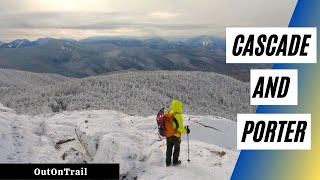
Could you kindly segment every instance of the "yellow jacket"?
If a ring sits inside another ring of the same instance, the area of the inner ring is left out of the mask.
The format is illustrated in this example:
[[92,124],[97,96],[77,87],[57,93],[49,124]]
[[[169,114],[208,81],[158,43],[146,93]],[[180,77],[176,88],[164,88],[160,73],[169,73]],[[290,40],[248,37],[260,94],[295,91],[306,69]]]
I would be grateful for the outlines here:
[[174,100],[171,102],[170,111],[169,113],[174,114],[174,118],[175,118],[178,124],[178,128],[175,126],[177,126],[175,122],[173,122],[173,127],[175,130],[176,128],[178,132],[175,134],[174,135],[174,136],[179,137],[181,137],[181,135],[186,133],[186,129],[184,128],[183,115],[182,117],[183,107],[183,103],[181,101],[177,100]]

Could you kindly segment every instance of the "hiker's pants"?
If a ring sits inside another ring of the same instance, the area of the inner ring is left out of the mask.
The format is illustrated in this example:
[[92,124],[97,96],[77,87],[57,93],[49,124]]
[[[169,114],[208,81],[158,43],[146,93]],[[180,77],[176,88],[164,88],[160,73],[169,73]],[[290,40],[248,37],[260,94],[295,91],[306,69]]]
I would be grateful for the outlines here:
[[181,139],[180,137],[172,136],[167,138],[167,144],[166,159],[166,163],[169,164],[171,163],[172,151],[174,147],[173,158],[173,163],[177,163],[179,158],[180,148]]

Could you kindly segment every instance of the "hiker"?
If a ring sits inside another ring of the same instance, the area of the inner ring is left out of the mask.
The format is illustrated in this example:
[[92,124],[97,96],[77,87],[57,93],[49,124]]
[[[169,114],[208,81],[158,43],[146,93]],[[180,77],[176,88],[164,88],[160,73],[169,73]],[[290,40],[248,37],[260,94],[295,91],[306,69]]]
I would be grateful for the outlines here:
[[[171,134],[166,138],[167,144],[166,157],[166,166],[170,166],[172,162],[172,165],[178,165],[182,163],[179,159],[181,136],[186,133],[189,134],[190,132],[189,128],[185,128],[184,126],[182,113],[183,111],[183,104],[181,101],[177,100],[173,100],[171,103],[169,114],[171,114],[173,118],[172,121],[172,128],[171,132],[166,132],[167,134]],[[172,156],[172,150],[173,152],[173,159]],[[171,160],[172,157],[172,161]]]

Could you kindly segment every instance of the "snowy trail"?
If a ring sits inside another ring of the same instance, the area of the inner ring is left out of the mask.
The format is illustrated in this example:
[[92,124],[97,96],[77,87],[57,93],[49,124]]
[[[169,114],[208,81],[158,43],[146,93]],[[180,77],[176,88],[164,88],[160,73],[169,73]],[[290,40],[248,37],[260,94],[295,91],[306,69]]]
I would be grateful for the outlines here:
[[21,153],[22,154],[26,154],[21,151],[25,150],[23,148],[24,138],[23,133],[24,135],[24,129],[22,129],[22,125],[20,121],[16,118],[10,123],[11,131],[11,137],[13,140],[13,151],[9,155],[7,159],[11,162],[21,162],[22,160],[22,156],[18,155]]
[[[12,163],[16,163],[28,161],[30,154],[30,152],[28,146],[30,144],[24,144],[30,142],[26,137],[27,133],[26,132],[25,126],[22,121],[22,119],[14,114],[8,113],[2,114],[1,112],[0,116],[1,132],[1,141],[0,139],[1,144],[1,148],[3,148],[4,152],[1,156],[2,157],[6,160],[6,162]],[[8,122],[5,122],[7,126],[1,126],[4,124],[3,120],[7,121],[8,117],[12,120]]]
[[187,142],[184,137],[181,144],[181,149],[180,158],[182,161],[182,165],[175,167],[165,167],[165,158],[166,144],[165,140],[158,142],[157,129],[154,116],[147,117],[131,116],[114,111],[100,110],[65,112],[52,115],[45,115],[33,116],[17,115],[13,112],[1,109],[0,106],[0,124],[1,128],[0,141],[0,162],[30,162],[35,163],[39,162],[48,163],[120,163],[120,173],[122,178],[127,179],[165,179],[195,179],[201,177],[201,179],[229,179],[239,153],[234,150],[234,134],[230,132],[235,130],[235,122],[221,118],[208,116],[204,117],[198,117],[192,116],[202,123],[217,127],[223,131],[218,133],[209,128],[205,128],[191,121],[185,121],[192,128],[190,144],[190,156],[191,162],[187,163]]

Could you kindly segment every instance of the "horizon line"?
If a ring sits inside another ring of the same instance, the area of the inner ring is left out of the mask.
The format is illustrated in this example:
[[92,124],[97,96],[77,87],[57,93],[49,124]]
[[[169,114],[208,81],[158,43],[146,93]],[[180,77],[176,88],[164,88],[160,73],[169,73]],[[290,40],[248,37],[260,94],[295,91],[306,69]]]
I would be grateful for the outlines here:
[[172,41],[183,40],[194,38],[205,37],[212,37],[221,39],[225,40],[225,37],[220,37],[216,35],[210,35],[202,34],[204,35],[199,35],[181,36],[172,36],[168,37],[160,36],[139,36],[121,35],[114,35],[96,36],[90,36],[83,38],[80,39],[63,37],[54,37],[46,36],[33,39],[23,38],[19,38],[8,40],[1,40],[0,38],[0,42],[5,43],[9,43],[17,40],[21,40],[36,41],[42,39],[48,39],[67,40],[82,41],[91,38],[110,38],[127,39],[146,40],[151,39],[155,39],[157,38],[169,41],[172,40]]

